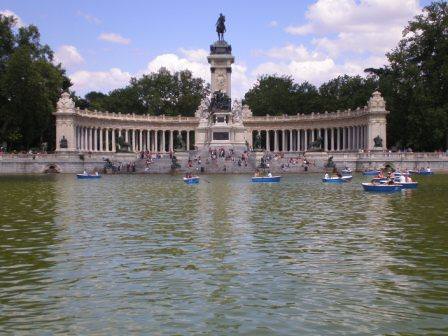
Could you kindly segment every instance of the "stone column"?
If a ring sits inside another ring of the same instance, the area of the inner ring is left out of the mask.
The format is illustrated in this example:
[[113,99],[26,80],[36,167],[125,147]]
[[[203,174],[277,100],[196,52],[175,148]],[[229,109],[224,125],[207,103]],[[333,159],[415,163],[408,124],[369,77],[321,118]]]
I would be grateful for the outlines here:
[[311,142],[314,142],[315,140],[315,129],[312,129],[311,132]]
[[308,129],[305,129],[304,132],[304,151],[307,151],[308,149]]
[[155,152],[159,152],[158,145],[158,130],[155,130],[154,133],[154,140]]
[[190,149],[190,132],[188,129],[186,132],[186,143],[187,151],[191,150]]
[[97,150],[97,128],[93,128],[93,151],[96,152]]
[[278,147],[278,130],[274,130],[274,152],[278,152],[279,148]]
[[264,131],[266,132],[266,150],[269,151],[270,151],[270,137],[269,130]]
[[341,136],[340,138],[341,133],[341,129],[339,126],[337,129],[337,141],[336,143],[338,152],[341,148],[341,138],[340,140]]
[[343,137],[342,141],[342,145],[344,152],[346,149],[346,127],[343,127],[342,132]]
[[161,138],[162,147],[161,151],[164,152],[166,152],[165,136],[165,130],[163,130],[161,131],[162,135],[162,140]]
[[108,152],[109,150],[109,129],[107,128],[105,128],[105,147],[106,145],[105,151]]
[[170,133],[169,142],[169,151],[173,151],[174,148],[172,147],[174,147],[173,144],[174,146],[173,141],[173,137],[174,131],[172,130],[168,131],[170,132],[169,135]]
[[326,127],[324,130],[324,150],[327,151],[328,149],[328,130]]
[[136,130],[134,129],[131,130],[132,138],[132,151],[135,152],[136,152],[137,147],[136,144]]
[[289,129],[289,148],[288,146],[289,152],[291,152],[293,151],[293,133],[291,129]]
[[116,129],[112,128],[112,152],[116,152]]
[[83,129],[83,150],[86,151],[87,149],[87,129],[85,126]]
[[355,130],[355,126],[352,126],[352,150],[355,150],[356,149],[356,145]]
[[150,151],[150,132],[147,128],[146,133],[146,145],[145,150]]

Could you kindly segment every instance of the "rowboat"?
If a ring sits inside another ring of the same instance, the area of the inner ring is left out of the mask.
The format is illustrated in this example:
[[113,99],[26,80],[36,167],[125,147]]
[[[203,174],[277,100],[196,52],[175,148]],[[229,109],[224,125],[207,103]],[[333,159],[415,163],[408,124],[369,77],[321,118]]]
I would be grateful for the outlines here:
[[255,176],[253,177],[252,178],[252,182],[261,183],[279,182],[280,182],[281,176],[258,176],[260,177]]
[[101,178],[101,175],[97,174],[88,174],[82,173],[84,174],[78,174],[76,175],[78,179],[96,179]]
[[352,175],[352,170],[349,168],[341,170],[342,175],[345,175],[349,176],[347,175]]
[[343,183],[351,181],[352,177],[351,174],[350,176],[334,177],[325,178],[325,176],[322,180],[322,182],[327,183]]
[[401,183],[403,189],[416,189],[418,185],[418,182],[400,182],[400,185]]
[[394,192],[402,190],[403,187],[402,184],[378,184],[366,183],[362,183],[362,186],[365,191],[374,192]]
[[194,177],[188,177],[190,178],[184,177],[183,176],[183,181],[187,184],[199,184],[199,179],[201,179],[197,176],[192,176]]
[[433,171],[423,170],[419,170],[417,171],[410,171],[411,174],[416,174],[424,176],[434,175],[434,172]]
[[376,176],[381,172],[378,170],[367,170],[363,172],[363,175],[368,176]]

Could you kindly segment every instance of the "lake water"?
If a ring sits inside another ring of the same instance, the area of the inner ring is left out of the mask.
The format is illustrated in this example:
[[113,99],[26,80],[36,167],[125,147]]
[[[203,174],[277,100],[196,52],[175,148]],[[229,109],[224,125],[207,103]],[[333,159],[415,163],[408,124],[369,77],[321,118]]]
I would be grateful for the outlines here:
[[362,176],[356,176],[353,182],[342,185],[326,185],[320,182],[321,175],[286,175],[280,184],[251,184],[247,175],[225,175],[205,176],[197,187],[185,185],[179,176],[134,175],[106,176],[99,180],[78,180],[72,175],[48,176],[1,176],[0,182],[0,334],[69,334],[236,335],[439,335],[448,334],[448,174],[419,178],[420,188],[394,194],[369,194],[361,189]]

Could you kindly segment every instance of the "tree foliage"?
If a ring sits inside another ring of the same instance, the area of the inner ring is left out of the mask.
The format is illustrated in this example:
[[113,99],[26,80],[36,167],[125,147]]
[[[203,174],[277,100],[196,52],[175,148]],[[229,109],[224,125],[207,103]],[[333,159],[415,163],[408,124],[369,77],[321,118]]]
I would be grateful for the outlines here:
[[290,77],[262,76],[251,90],[246,93],[245,100],[255,115],[275,115],[331,111],[364,106],[374,90],[379,89],[385,98],[390,115],[388,117],[388,145],[403,148],[411,147],[416,150],[434,150],[448,147],[448,6],[446,1],[437,1],[424,8],[422,13],[414,18],[404,30],[402,39],[394,50],[387,54],[389,65],[378,69],[366,68],[367,78],[359,76],[340,76],[321,85],[317,91],[310,83],[296,84]]
[[[107,94],[92,91],[85,95],[85,100],[91,109],[104,110],[115,112],[156,115],[172,115],[193,116],[201,101],[205,97],[208,92],[208,88],[203,79],[193,77],[190,71],[183,71],[172,73],[162,67],[158,72],[145,75],[138,79],[132,78],[129,85],[124,88],[114,90]],[[80,101],[76,104],[79,106],[84,102]]]
[[0,15],[0,144],[6,143],[10,149],[27,149],[33,147],[39,147],[42,142],[54,142],[54,120],[52,114],[57,100],[62,89],[67,89],[71,84],[62,68],[53,64],[53,53],[49,47],[40,43],[40,35],[37,27],[32,25],[16,29],[14,18]]
[[433,150],[447,147],[448,136],[448,6],[446,1],[437,1],[424,8],[422,13],[414,18],[404,30],[402,39],[394,50],[387,54],[389,65],[379,69],[366,69],[366,71],[375,76],[379,82],[379,86],[385,97],[390,111],[388,126],[389,143],[402,147],[411,147],[418,150]]

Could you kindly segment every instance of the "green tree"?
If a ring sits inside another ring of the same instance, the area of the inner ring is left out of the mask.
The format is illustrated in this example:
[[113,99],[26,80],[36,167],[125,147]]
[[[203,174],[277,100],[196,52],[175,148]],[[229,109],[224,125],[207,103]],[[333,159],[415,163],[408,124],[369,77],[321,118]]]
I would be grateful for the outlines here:
[[388,126],[389,143],[395,144],[399,147],[411,147],[417,150],[433,150],[447,147],[448,137],[448,13],[448,6],[446,1],[437,1],[424,8],[423,13],[415,17],[404,30],[402,39],[394,50],[387,54],[390,65],[380,69],[365,69],[370,73],[377,77],[379,81],[379,86],[385,97],[390,111]]
[[52,115],[57,100],[62,89],[67,87],[71,84],[60,65],[56,66],[52,63],[53,59],[53,53],[47,45],[41,45],[39,32],[36,26],[21,27],[16,31],[14,19],[0,15],[0,127],[0,143],[6,142],[11,149],[27,149],[33,147],[39,147],[42,142],[54,143],[54,119]]
[[294,94],[296,89],[293,80],[290,76],[271,76],[265,75],[260,77],[254,87],[247,92],[244,97],[244,103],[248,105],[251,108],[253,115],[257,116],[266,115],[281,115],[286,114],[290,115],[299,112],[295,109],[294,98]]
[[355,108],[365,106],[368,100],[378,85],[377,80],[372,77],[364,78],[360,76],[353,76],[343,75],[331,80],[321,85],[319,90],[321,106],[323,111],[327,111],[344,110],[348,108],[355,109]]
[[[88,104],[90,109],[105,110],[113,112],[158,115],[172,115],[193,116],[201,101],[208,94],[209,90],[203,79],[193,77],[190,71],[183,71],[171,73],[163,67],[157,72],[144,75],[140,78],[132,78],[129,85],[124,88],[114,90],[107,94],[92,91],[85,95],[85,100]],[[85,102],[83,100],[79,100],[78,107]]]

